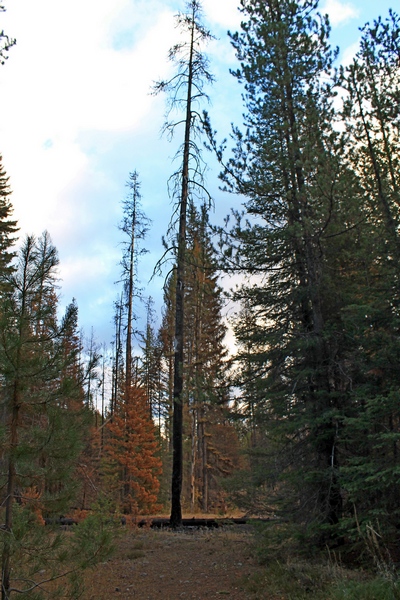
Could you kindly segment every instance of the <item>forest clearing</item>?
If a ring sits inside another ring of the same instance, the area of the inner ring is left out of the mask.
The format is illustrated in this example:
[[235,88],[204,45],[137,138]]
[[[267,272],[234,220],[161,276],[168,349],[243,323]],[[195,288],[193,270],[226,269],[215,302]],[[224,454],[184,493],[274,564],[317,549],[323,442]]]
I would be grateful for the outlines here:
[[249,532],[241,530],[239,525],[228,529],[211,530],[206,528],[184,528],[178,531],[165,530],[139,529],[124,533],[118,543],[116,554],[109,561],[98,566],[95,571],[88,572],[85,579],[86,591],[83,600],[108,600],[112,598],[126,599],[130,598],[175,600],[180,598],[203,599],[227,597],[240,600],[251,597],[246,591],[244,584],[247,578],[258,571],[256,561],[250,555],[249,544],[251,540]]
[[[382,573],[378,578],[361,569],[350,570],[341,565],[339,558],[333,554],[311,560],[290,544],[284,549],[274,546],[260,548],[252,525],[225,525],[218,528],[184,527],[178,531],[169,529],[133,528],[122,533],[118,538],[115,554],[85,575],[85,589],[81,600],[139,599],[144,600],[213,600],[228,598],[235,600],[350,600],[399,600],[400,590]],[[210,519],[220,520],[219,516],[209,515]]]

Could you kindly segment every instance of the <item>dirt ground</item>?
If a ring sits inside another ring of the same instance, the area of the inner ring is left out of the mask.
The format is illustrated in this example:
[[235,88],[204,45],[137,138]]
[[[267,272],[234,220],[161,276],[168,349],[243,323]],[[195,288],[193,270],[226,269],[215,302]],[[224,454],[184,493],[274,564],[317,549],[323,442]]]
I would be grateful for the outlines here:
[[95,600],[127,599],[144,600],[215,599],[226,597],[235,600],[248,600],[255,597],[246,589],[246,580],[260,569],[251,554],[251,534],[247,526],[232,525],[213,530],[184,528],[179,531],[142,529],[133,529],[124,533],[119,541],[116,554],[108,561],[100,565],[86,576],[86,590],[83,600]]

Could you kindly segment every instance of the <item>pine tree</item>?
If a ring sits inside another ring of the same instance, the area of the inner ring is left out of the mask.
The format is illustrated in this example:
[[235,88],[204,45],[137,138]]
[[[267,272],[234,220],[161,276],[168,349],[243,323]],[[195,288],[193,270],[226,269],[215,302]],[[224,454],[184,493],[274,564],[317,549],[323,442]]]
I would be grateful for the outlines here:
[[154,318],[153,299],[150,297],[147,302],[147,310],[146,327],[145,332],[142,336],[142,344],[141,348],[142,352],[141,365],[139,369],[139,379],[149,401],[149,410],[151,418],[158,422],[159,432],[161,436],[161,423],[164,419],[165,413],[165,409],[163,397],[163,383],[161,377],[161,344],[154,327]]
[[78,493],[75,498],[75,507],[78,512],[71,515],[80,518],[100,499],[100,478],[101,438],[103,430],[99,428],[97,411],[94,407],[93,391],[95,387],[99,357],[95,350],[94,335],[92,331],[87,357],[82,359],[83,348],[78,323],[78,308],[74,298],[69,307],[62,326],[64,331],[62,342],[62,349],[64,365],[60,378],[66,396],[64,407],[70,412],[72,420],[75,414],[78,420],[85,414],[85,436],[80,453],[76,460],[76,471],[74,475],[77,485]]
[[99,347],[98,343],[95,338],[94,328],[91,327],[90,337],[83,340],[81,345],[84,358],[83,362],[90,366],[87,370],[85,400],[87,407],[93,410],[95,409],[96,399],[96,394],[98,386],[98,373],[96,367],[99,359],[99,355],[98,351]]
[[354,367],[352,382],[355,397],[354,410],[344,422],[345,466],[342,470],[342,479],[351,508],[356,511],[360,525],[379,519],[382,534],[395,536],[400,517],[397,502],[400,482],[397,475],[400,437],[399,432],[398,389],[399,381],[397,364],[399,353],[399,256],[400,244],[399,231],[400,181],[399,174],[400,158],[398,146],[400,120],[399,103],[399,64],[400,48],[399,17],[390,10],[387,20],[380,19],[363,28],[360,49],[351,65],[341,70],[339,82],[344,89],[343,119],[348,137],[346,157],[349,167],[357,173],[364,195],[364,207],[361,215],[365,223],[363,227],[366,237],[362,254],[362,267],[357,282],[358,300],[347,309],[348,325],[357,341],[357,346],[351,357]]
[[[9,599],[12,589],[31,597],[39,598],[38,588],[42,583],[41,569],[47,564],[49,571],[44,578],[48,581],[61,577],[63,572],[77,573],[82,561],[93,562],[88,545],[81,546],[81,557],[75,556],[80,533],[70,541],[72,545],[77,544],[72,555],[68,540],[57,535],[53,536],[42,527],[43,517],[52,518],[68,511],[77,492],[75,482],[76,461],[82,448],[86,416],[75,404],[82,392],[82,381],[73,381],[70,375],[76,357],[75,352],[69,349],[68,337],[76,322],[76,306],[71,304],[60,326],[56,319],[57,298],[55,287],[58,256],[49,236],[46,232],[38,241],[32,235],[26,238],[19,253],[16,268],[9,274],[7,291],[2,298],[0,329],[0,354],[2,377],[2,477],[3,503],[5,514],[2,535],[2,599]],[[98,528],[93,528],[92,534],[87,538],[88,544],[93,543],[100,559],[104,540],[96,539]],[[52,567],[48,562],[49,552],[52,556]]]
[[[158,454],[159,447],[155,437],[155,430],[149,405],[149,400],[139,382],[138,369],[133,372],[133,344],[134,298],[138,296],[137,281],[137,264],[139,255],[145,251],[139,248],[139,242],[145,237],[149,222],[141,210],[140,201],[140,186],[137,172],[132,172],[128,182],[129,194],[123,204],[124,215],[120,228],[125,235],[123,256],[121,261],[123,289],[121,300],[116,303],[116,328],[111,417],[106,427],[104,445],[104,476],[114,495],[114,499],[121,510],[128,514],[150,512],[156,507],[161,469],[161,464]],[[126,325],[124,338],[123,326]]]
[[133,305],[134,298],[137,293],[137,261],[140,254],[146,253],[146,249],[140,249],[138,245],[141,239],[143,240],[148,230],[149,220],[144,214],[141,208],[140,181],[139,183],[138,174],[135,170],[130,176],[127,185],[130,191],[128,196],[123,203],[123,208],[124,216],[121,224],[120,229],[125,235],[124,242],[124,251],[121,263],[122,269],[122,279],[124,286],[124,296],[126,315],[125,360],[125,396],[127,399],[133,378],[132,371],[132,352],[133,322],[134,318]]
[[123,372],[123,352],[122,327],[123,305],[123,292],[120,297],[114,302],[115,315],[114,313],[115,337],[113,344],[114,351],[113,354],[112,379],[112,390],[110,404],[110,414],[112,419],[116,405],[119,401],[119,393],[122,388]]
[[14,236],[18,230],[17,222],[10,219],[13,210],[10,200],[11,191],[8,182],[8,178],[2,164],[2,158],[0,154],[0,292],[3,292],[5,282],[13,269],[11,263],[16,254],[11,249],[15,240]]
[[[248,375],[247,386],[251,381],[258,411],[264,422],[264,431],[274,438],[271,448],[278,449],[280,472],[288,477],[279,486],[283,507],[296,519],[325,528],[337,525],[342,515],[343,499],[339,478],[339,440],[343,414],[350,406],[351,374],[347,358],[355,345],[346,329],[345,306],[355,300],[354,289],[348,285],[348,274],[355,268],[359,253],[352,257],[349,250],[358,246],[357,227],[363,207],[363,194],[357,177],[342,160],[344,140],[334,128],[333,90],[330,76],[335,55],[328,44],[329,22],[315,13],[318,3],[314,1],[243,0],[242,10],[247,19],[242,24],[242,33],[232,34],[232,41],[241,64],[235,75],[245,88],[245,134],[235,128],[236,147],[223,176],[230,190],[246,195],[246,222],[239,215],[230,232],[225,257],[227,266],[247,274],[248,279],[233,296],[251,315],[251,328],[238,320],[236,331],[241,349],[241,372]],[[266,477],[276,475],[276,463],[266,465]],[[302,508],[296,516],[296,506]]]
[[399,17],[391,10],[385,22],[380,18],[371,26],[367,24],[362,30],[360,49],[351,65],[341,70],[339,82],[346,93],[343,114],[351,141],[349,159],[352,166],[358,168],[368,200],[369,207],[374,213],[376,218],[384,221],[391,252],[398,258],[400,253],[399,222],[400,191],[398,142],[400,130],[398,64],[400,52]]
[[[222,426],[226,421],[228,401],[226,382],[226,351],[224,344],[226,329],[222,319],[222,291],[217,282],[217,266],[214,248],[211,246],[207,209],[204,204],[199,211],[190,202],[188,214],[187,283],[185,295],[187,336],[185,346],[185,399],[189,413],[191,450],[189,463],[190,467],[190,495],[192,512],[200,505],[204,513],[208,511],[211,496],[215,502],[218,491],[211,488],[217,477],[228,472],[230,459],[219,451],[219,440],[211,431],[219,428],[220,438]],[[213,460],[218,454],[219,458],[212,467]],[[218,472],[217,461],[222,470]]]
[[[211,506],[216,507],[220,502],[222,493],[220,478],[229,474],[237,463],[237,440],[230,418],[228,406],[226,351],[224,340],[226,330],[222,316],[223,298],[221,289],[218,283],[216,254],[210,240],[207,209],[204,205],[198,210],[190,201],[188,211],[186,262],[185,312],[184,383],[183,448],[184,467],[183,501],[193,512],[200,509],[206,512]],[[172,364],[174,333],[174,284],[172,276],[165,293],[165,307],[160,335],[162,341],[163,363],[166,374],[166,388],[172,397]],[[232,444],[225,443],[229,438]]]

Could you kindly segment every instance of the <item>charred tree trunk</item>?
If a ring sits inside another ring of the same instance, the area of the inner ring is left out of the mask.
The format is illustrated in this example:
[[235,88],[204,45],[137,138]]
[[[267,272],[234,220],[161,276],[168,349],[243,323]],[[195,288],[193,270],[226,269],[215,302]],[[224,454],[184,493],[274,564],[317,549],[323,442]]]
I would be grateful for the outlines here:
[[185,129],[183,156],[179,227],[178,240],[178,251],[176,271],[177,275],[176,282],[175,337],[173,411],[173,454],[171,496],[171,512],[170,521],[173,528],[181,525],[182,519],[181,494],[182,490],[183,456],[183,373],[184,351],[184,331],[185,311],[184,307],[185,277],[186,236],[187,220],[187,211],[189,191],[189,174],[190,142],[192,114],[193,55],[195,26],[193,9],[193,19],[192,21],[187,89]]

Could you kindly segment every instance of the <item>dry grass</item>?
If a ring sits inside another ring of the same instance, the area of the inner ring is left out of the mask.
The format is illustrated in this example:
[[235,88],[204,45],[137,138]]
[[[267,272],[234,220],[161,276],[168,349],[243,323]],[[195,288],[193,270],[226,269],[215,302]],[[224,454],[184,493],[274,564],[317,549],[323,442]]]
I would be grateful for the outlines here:
[[193,600],[220,598],[226,596],[236,600],[246,600],[253,597],[246,587],[246,581],[261,568],[252,557],[250,551],[251,537],[249,533],[235,526],[213,530],[186,528],[180,531],[141,529],[128,531],[120,540],[116,554],[113,558],[86,575],[86,592],[82,600],[108,600],[115,597],[125,600],[129,598],[175,600],[179,598],[189,598]]

